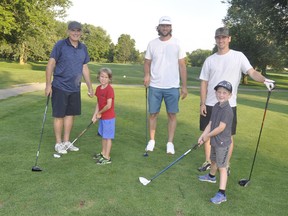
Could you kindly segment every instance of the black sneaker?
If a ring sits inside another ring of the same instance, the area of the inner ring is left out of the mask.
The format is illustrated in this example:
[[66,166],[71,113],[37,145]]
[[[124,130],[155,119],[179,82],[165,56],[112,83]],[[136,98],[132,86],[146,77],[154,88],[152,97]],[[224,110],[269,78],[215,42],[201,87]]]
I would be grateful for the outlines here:
[[201,172],[205,171],[210,169],[211,165],[212,164],[208,161],[205,161],[202,165],[202,166],[198,168],[198,171]]
[[93,158],[93,159],[98,160],[102,158],[103,156],[101,152],[99,153],[94,155]]
[[98,165],[102,165],[111,164],[112,163],[111,158],[109,159],[107,159],[103,157],[99,159],[96,163]]
[[227,170],[227,176],[230,176],[231,172],[231,169],[229,165],[228,164],[226,168]]

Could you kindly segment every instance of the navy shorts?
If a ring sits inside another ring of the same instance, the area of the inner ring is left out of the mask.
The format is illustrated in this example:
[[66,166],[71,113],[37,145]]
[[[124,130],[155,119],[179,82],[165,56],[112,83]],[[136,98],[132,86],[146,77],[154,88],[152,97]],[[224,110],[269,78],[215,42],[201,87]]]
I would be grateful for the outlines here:
[[71,116],[80,115],[81,113],[81,97],[80,92],[67,92],[54,87],[52,87],[52,100],[51,98],[52,104],[52,116],[58,118],[63,118],[66,116]]
[[100,136],[104,139],[114,139],[115,135],[115,118],[106,120],[99,119],[98,134]]
[[[206,117],[201,115],[200,116],[200,130],[203,131],[204,131],[206,127],[209,123],[211,116],[212,112],[212,108],[214,107],[210,106],[206,106],[206,110],[207,112]],[[233,112],[234,116],[233,118],[231,134],[234,135],[236,134],[237,122],[237,107],[232,107]]]
[[151,87],[149,87],[148,101],[149,105],[149,113],[153,114],[155,113],[159,113],[161,108],[162,101],[164,100],[166,107],[167,114],[168,113],[177,113],[179,112],[179,108],[178,104],[180,96],[179,88],[162,89]]

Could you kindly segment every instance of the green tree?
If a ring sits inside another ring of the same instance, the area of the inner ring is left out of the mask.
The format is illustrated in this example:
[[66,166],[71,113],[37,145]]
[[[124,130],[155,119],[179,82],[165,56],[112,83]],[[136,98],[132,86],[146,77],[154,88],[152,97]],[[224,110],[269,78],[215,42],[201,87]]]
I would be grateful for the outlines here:
[[81,39],[86,45],[88,49],[89,55],[91,59],[91,61],[103,62],[107,62],[110,46],[111,41],[110,37],[103,28],[94,26],[89,24],[84,24],[83,27],[83,33]]
[[[10,34],[11,31],[15,29],[16,29],[16,25],[15,20],[13,16],[13,12],[11,9],[11,5],[5,4],[4,4],[5,2],[4,1],[0,3],[0,32],[2,32],[2,34],[0,34],[0,37],[3,37],[5,33],[6,34]],[[2,39],[4,38],[0,38],[0,40]]]
[[230,4],[227,15],[224,20],[226,26],[230,27],[232,37],[231,48],[242,51],[248,58],[253,66],[258,68],[265,75],[267,66],[271,66],[275,68],[280,68],[287,67],[287,61],[288,53],[287,49],[288,41],[288,18],[287,1],[277,0],[265,0],[261,1],[253,0],[228,0],[227,3]]
[[115,47],[114,43],[111,43],[109,47],[109,53],[108,51],[107,61],[111,63],[114,62],[115,48]]
[[118,38],[118,42],[115,48],[114,62],[119,62],[123,63],[132,62],[138,62],[140,61],[140,57],[139,50],[138,52],[135,48],[135,40],[133,39],[131,39],[130,35],[124,34],[123,34]]
[[12,54],[15,60],[19,60],[20,64],[26,63],[27,60],[33,56],[38,58],[42,56],[52,39],[49,35],[53,35],[56,23],[55,18],[65,16],[65,11],[72,3],[68,0],[44,0],[40,1],[36,0],[2,0],[0,3],[0,9],[3,13],[0,19],[4,22],[0,26],[3,31],[0,34],[1,44],[10,45],[13,51],[10,55]]
[[198,49],[196,50],[191,52],[191,54],[188,53],[187,57],[188,59],[188,64],[189,64],[194,67],[202,67],[203,64],[206,58],[210,55],[211,55],[212,52],[210,50],[206,50]]

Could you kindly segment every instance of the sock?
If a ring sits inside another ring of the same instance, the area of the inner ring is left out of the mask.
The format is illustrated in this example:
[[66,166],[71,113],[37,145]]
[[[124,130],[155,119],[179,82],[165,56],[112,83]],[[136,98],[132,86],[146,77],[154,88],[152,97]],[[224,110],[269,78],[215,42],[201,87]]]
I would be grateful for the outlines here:
[[214,176],[216,175],[211,175],[209,172],[209,177],[212,178],[216,177]]
[[225,190],[218,189],[220,190],[217,192],[219,192],[225,196],[227,196],[225,194]]

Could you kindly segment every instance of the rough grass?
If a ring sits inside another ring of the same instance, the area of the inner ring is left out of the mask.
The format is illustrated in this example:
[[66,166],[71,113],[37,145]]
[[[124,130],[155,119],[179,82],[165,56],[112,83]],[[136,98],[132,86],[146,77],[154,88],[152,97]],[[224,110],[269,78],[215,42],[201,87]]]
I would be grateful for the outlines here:
[[[288,210],[286,203],[288,197],[287,192],[287,163],[286,159],[287,149],[285,144],[287,139],[285,123],[288,119],[287,108],[288,102],[277,99],[285,97],[286,93],[280,92],[272,92],[257,157],[250,185],[246,188],[240,187],[237,183],[240,178],[248,178],[253,158],[267,96],[266,92],[240,92],[238,102],[238,130],[235,140],[236,145],[232,160],[232,173],[229,179],[227,190],[228,201],[218,206],[212,204],[208,201],[218,189],[218,184],[203,183],[196,179],[200,173],[195,169],[203,162],[204,156],[202,147],[192,152],[145,187],[138,181],[138,177],[142,176],[149,179],[183,154],[196,142],[200,133],[198,127],[199,91],[195,89],[189,89],[189,97],[180,102],[180,112],[178,116],[178,125],[175,140],[176,154],[168,157],[165,152],[165,145],[167,137],[167,122],[164,110],[160,113],[156,141],[156,149],[147,157],[143,157],[146,137],[145,131],[145,91],[143,87],[115,86],[117,119],[116,124],[116,138],[113,143],[112,152],[112,164],[105,166],[97,166],[91,156],[100,150],[100,139],[96,135],[97,125],[90,128],[76,143],[81,148],[78,153],[73,152],[58,159],[53,158],[54,139],[51,112],[51,107],[49,107],[41,147],[38,164],[44,171],[37,173],[30,171],[35,161],[46,100],[41,92],[30,93],[22,96],[14,97],[0,101],[0,120],[1,134],[0,138],[1,158],[0,215],[111,215],[116,216],[139,215],[152,216],[165,215],[169,216],[200,215],[285,215]],[[83,112],[81,116],[77,118],[71,136],[73,140],[89,123],[95,106],[95,98],[91,99],[85,96],[86,88],[82,89],[82,104]]]

